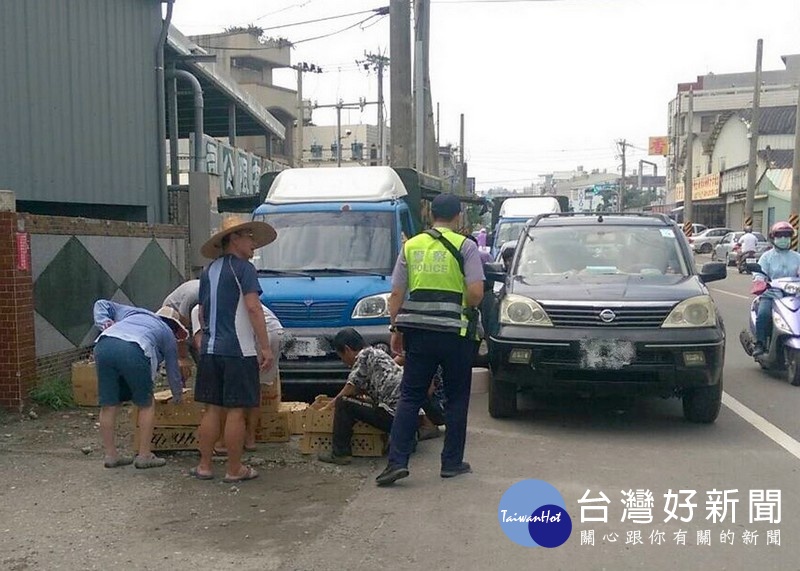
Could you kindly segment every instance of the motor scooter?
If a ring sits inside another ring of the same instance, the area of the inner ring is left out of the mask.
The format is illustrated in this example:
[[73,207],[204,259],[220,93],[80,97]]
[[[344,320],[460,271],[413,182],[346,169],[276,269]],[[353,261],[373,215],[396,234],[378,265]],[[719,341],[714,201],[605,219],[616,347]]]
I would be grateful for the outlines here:
[[757,261],[757,255],[755,251],[751,250],[744,252],[741,251],[742,247],[741,244],[735,244],[732,251],[736,254],[737,266],[738,272],[741,274],[748,274],[752,273],[747,268],[747,264],[755,264]]
[[[787,379],[794,386],[800,386],[800,278],[780,278],[768,282],[768,288],[780,289],[784,296],[774,299],[773,303],[770,335],[766,345],[766,351],[760,355],[754,356],[754,360],[764,369],[785,371]],[[740,334],[740,341],[745,351],[749,356],[753,356],[756,337],[756,318],[761,296],[757,296],[751,303],[748,329],[744,329]],[[747,266],[750,272],[763,274],[758,263],[751,263]]]

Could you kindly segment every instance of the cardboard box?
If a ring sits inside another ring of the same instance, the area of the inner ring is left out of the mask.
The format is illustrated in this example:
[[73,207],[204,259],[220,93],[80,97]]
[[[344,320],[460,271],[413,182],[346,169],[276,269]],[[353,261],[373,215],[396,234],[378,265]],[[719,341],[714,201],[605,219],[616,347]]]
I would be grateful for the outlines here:
[[[154,393],[154,426],[199,426],[204,410],[204,405],[194,401],[191,389],[185,388],[183,392],[181,404],[172,404],[172,394],[171,390],[162,391]],[[132,424],[137,425],[138,407],[133,406],[131,413]]]
[[288,442],[291,435],[288,412],[265,412],[260,415],[258,427],[256,429],[255,438],[256,442],[263,443]]
[[304,431],[306,413],[309,406],[308,403],[302,402],[282,402],[279,406],[279,412],[286,412],[289,416],[290,433],[294,435],[302,435]]
[[[151,445],[153,451],[161,451],[194,450],[198,449],[199,442],[197,434],[197,428],[193,426],[156,426],[154,429]],[[134,430],[134,450],[138,452],[139,442],[139,430]]]
[[[387,447],[388,440],[387,436],[384,432],[383,434],[353,434],[351,441],[351,448],[353,456],[360,457],[382,457]],[[308,454],[331,450],[332,446],[332,434],[328,433],[322,433],[306,432],[300,442],[300,452],[303,454]]]
[[98,406],[98,381],[94,362],[83,361],[81,362],[76,362],[72,364],[72,387],[75,404],[79,406]]
[[[316,397],[315,401],[309,407],[306,412],[305,419],[305,432],[320,433],[333,433],[333,427],[334,409],[324,410],[319,410],[329,403],[332,398],[322,395]],[[380,435],[385,433],[381,430],[364,423],[359,421],[355,423],[353,430],[354,434],[369,434]]]
[[277,374],[272,384],[261,384],[261,399],[260,403],[262,411],[267,412],[278,412],[281,401],[281,389],[280,376]]

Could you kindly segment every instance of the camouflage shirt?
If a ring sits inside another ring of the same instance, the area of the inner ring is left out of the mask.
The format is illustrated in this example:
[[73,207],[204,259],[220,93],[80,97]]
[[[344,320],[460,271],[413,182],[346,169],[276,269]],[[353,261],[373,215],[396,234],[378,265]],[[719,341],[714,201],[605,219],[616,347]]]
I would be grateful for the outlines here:
[[393,414],[400,397],[400,387],[403,371],[385,351],[372,347],[365,347],[358,354],[347,381],[356,388],[365,393],[379,406],[386,409]]

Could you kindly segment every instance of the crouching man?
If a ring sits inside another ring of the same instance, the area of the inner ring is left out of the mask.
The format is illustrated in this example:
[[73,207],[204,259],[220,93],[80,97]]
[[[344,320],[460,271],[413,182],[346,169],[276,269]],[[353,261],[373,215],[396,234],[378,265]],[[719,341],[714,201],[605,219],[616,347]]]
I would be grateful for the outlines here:
[[[386,432],[390,432],[394,416],[394,411],[400,396],[400,383],[402,379],[402,369],[386,352],[366,345],[362,337],[355,329],[347,328],[339,331],[333,339],[333,346],[341,360],[352,368],[346,383],[340,392],[325,408],[335,407],[332,450],[320,453],[318,459],[323,462],[345,465],[352,461],[351,440],[355,421],[361,421]],[[354,398],[358,396],[367,396],[370,400]]]

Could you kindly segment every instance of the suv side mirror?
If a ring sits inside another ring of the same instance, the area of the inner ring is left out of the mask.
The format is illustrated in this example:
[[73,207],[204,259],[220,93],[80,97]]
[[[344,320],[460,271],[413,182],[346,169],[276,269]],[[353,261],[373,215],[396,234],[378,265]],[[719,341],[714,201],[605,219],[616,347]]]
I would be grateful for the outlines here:
[[486,242],[486,246],[491,247],[494,245],[494,233],[487,233]]
[[727,268],[725,262],[710,262],[703,265],[699,274],[699,278],[703,283],[707,283],[727,278]]
[[506,274],[504,266],[501,262],[492,262],[484,264],[484,269],[485,277],[487,281],[496,282],[505,282]]

